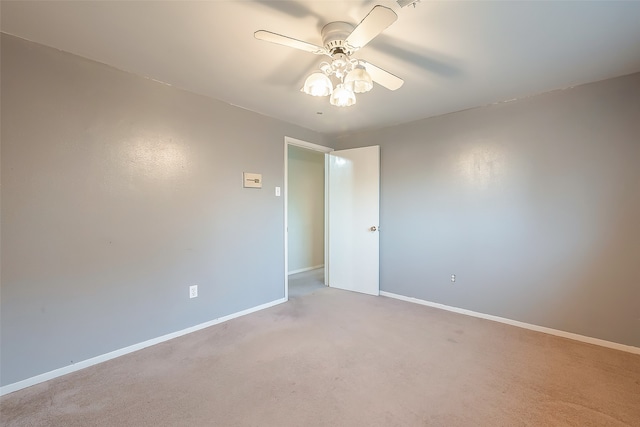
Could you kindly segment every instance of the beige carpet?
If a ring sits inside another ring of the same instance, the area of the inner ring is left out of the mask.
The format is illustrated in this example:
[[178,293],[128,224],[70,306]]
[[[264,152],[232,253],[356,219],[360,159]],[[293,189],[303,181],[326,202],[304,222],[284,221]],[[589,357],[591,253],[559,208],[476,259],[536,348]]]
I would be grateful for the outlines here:
[[2,397],[0,411],[2,426],[432,426],[640,426],[640,356],[599,347],[383,297],[373,297],[326,288],[275,307],[219,325]]

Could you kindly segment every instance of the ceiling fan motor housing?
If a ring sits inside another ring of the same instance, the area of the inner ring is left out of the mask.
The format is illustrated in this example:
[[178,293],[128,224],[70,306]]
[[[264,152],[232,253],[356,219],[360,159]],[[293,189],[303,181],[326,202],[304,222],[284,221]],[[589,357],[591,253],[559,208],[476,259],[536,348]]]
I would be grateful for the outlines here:
[[349,57],[354,51],[351,47],[347,45],[345,41],[354,29],[354,26],[346,22],[336,21],[328,24],[323,27],[321,33],[324,47],[332,56],[335,54],[343,54]]

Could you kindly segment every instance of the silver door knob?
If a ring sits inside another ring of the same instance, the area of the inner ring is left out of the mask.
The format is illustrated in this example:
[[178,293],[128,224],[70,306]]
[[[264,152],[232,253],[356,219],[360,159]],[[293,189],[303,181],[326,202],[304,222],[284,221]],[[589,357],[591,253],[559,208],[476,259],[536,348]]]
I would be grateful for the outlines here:
[[370,226],[370,231],[374,232],[378,230],[376,226],[372,226],[371,228]]

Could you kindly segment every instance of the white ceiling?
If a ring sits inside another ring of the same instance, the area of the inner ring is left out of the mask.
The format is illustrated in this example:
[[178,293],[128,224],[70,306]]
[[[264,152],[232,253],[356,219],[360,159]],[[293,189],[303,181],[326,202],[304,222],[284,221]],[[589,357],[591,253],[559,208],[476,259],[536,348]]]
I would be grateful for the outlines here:
[[[141,1],[1,2],[1,31],[66,51],[178,87],[327,134],[335,135],[396,124],[640,71],[640,2],[540,1],[536,2],[442,1],[423,0],[414,7],[400,8],[395,1],[256,1]],[[328,99],[311,97],[298,91],[307,77],[325,57],[254,39],[253,32],[263,29],[321,45],[320,30],[326,23],[339,20],[357,24],[377,3],[391,8],[400,16],[394,24],[355,55],[404,78],[405,86],[394,92],[377,85],[371,92],[359,95],[356,106],[341,108],[329,105]]]

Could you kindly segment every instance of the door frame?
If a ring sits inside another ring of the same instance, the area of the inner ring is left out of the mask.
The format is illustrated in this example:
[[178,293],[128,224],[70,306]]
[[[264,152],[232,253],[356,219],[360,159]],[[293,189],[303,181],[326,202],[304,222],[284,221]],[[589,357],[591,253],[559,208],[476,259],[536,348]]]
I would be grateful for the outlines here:
[[325,176],[324,199],[324,282],[325,286],[329,283],[328,272],[328,252],[329,250],[328,239],[328,158],[327,154],[335,150],[333,148],[312,143],[286,136],[284,137],[284,182],[283,186],[284,206],[284,299],[288,301],[288,205],[288,147],[291,145],[324,153],[325,155],[325,162],[324,166]]

